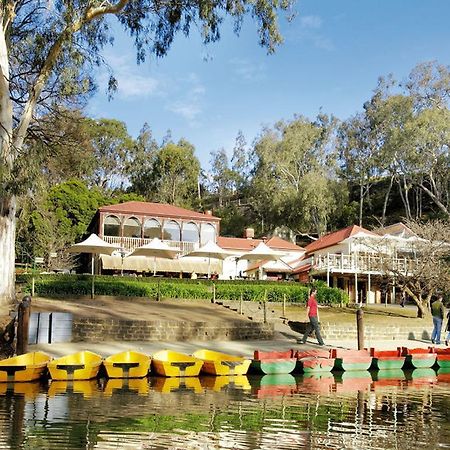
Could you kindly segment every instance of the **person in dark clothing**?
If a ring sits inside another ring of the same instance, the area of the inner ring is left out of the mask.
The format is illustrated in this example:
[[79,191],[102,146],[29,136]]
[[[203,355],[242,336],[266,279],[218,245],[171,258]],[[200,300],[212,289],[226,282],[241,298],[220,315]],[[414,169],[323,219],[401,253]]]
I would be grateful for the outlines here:
[[307,316],[309,322],[306,328],[303,338],[301,342],[305,344],[308,337],[313,330],[320,345],[324,345],[324,343],[320,333],[319,321],[318,306],[316,298],[317,289],[313,289],[307,303],[307,308],[306,312]]
[[432,303],[431,308],[432,315],[433,321],[433,329],[432,333],[431,338],[433,344],[440,344],[442,324],[445,314],[445,309],[442,301],[444,296],[439,295],[437,299]]

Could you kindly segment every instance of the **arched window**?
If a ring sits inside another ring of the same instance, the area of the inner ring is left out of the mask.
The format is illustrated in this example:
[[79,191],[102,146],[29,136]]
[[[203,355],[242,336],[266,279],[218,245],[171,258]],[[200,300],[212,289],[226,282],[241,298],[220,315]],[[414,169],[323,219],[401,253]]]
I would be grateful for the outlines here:
[[120,219],[115,216],[108,216],[104,219],[103,230],[103,236],[115,236],[119,237],[120,235]]
[[213,225],[209,223],[205,223],[207,224],[202,224],[201,229],[201,245],[205,245],[208,241],[212,241],[215,242],[216,240],[216,231],[214,225]]
[[161,239],[161,224],[155,219],[147,219],[144,224],[144,235],[143,237],[147,239],[157,238]]
[[140,238],[141,236],[141,226],[139,222],[136,218],[131,217],[127,219],[126,220],[124,224],[123,235],[125,237],[129,237]]
[[180,227],[178,223],[175,221],[171,220],[166,222],[165,222],[163,230],[163,239],[166,240],[180,241]]
[[182,229],[182,241],[187,242],[199,242],[199,230],[196,224],[192,222],[187,222],[189,223],[184,223]]

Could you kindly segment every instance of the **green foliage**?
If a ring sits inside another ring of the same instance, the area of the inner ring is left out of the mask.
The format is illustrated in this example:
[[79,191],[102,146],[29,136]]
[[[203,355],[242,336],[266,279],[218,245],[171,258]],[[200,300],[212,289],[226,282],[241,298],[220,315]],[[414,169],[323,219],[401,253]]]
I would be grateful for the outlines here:
[[[179,299],[212,299],[212,282],[205,280],[174,279],[136,278],[127,277],[95,276],[95,292],[99,295],[143,297],[156,298],[158,289],[162,298]],[[241,295],[244,301],[258,301],[281,302],[285,296],[287,302],[303,303],[307,301],[309,290],[307,286],[298,283],[278,282],[221,281],[214,282],[216,291],[216,299],[240,301]],[[90,295],[92,279],[89,275],[72,275],[43,274],[34,276],[36,295],[47,296]],[[317,298],[319,303],[328,304],[348,303],[348,298],[344,292],[338,289],[319,286]],[[32,275],[17,275],[17,282],[25,285],[24,290],[30,293]]]

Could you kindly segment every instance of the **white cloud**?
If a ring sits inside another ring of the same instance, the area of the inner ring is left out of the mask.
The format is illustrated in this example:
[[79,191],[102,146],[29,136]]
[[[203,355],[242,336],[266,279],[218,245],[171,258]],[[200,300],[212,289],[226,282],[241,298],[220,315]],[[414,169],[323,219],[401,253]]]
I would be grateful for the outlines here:
[[[159,80],[153,77],[143,74],[148,67],[140,66],[133,62],[128,55],[119,56],[111,54],[106,54],[105,59],[111,68],[112,74],[116,79],[118,84],[118,89],[117,96],[123,99],[129,99],[139,97],[150,97],[156,95],[161,95],[163,86]],[[107,86],[109,75],[105,70],[99,77],[100,84]]]
[[175,90],[179,92],[179,96],[166,104],[166,109],[186,119],[191,127],[198,126],[198,119],[203,111],[203,103],[206,90],[195,73],[190,73],[186,78],[178,80],[178,82],[173,86]]
[[239,58],[234,58],[229,62],[233,67],[234,72],[237,77],[242,80],[254,82],[264,79],[265,75],[265,68],[264,64],[256,64],[248,60]]
[[322,24],[322,19],[318,16],[312,15],[308,15],[310,16],[305,16],[301,17],[300,21],[300,25],[302,28],[317,29],[321,28]]

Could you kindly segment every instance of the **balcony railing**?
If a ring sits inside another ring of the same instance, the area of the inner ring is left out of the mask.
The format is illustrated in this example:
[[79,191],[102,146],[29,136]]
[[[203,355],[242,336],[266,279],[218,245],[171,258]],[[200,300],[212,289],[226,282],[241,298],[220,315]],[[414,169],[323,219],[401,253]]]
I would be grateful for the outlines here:
[[[132,252],[136,248],[147,244],[152,240],[147,238],[124,237],[110,236],[104,236],[103,239],[107,242],[111,244],[117,245],[118,248],[122,248],[127,252]],[[199,248],[199,243],[190,242],[182,241],[164,240],[162,241],[171,247],[180,249],[180,253],[184,255],[198,248]]]
[[378,273],[385,273],[389,271],[399,272],[404,274],[412,272],[417,263],[415,260],[408,258],[402,258],[385,255],[361,254],[328,254],[326,255],[317,255],[313,257],[313,267],[317,270],[341,272],[355,272]]

